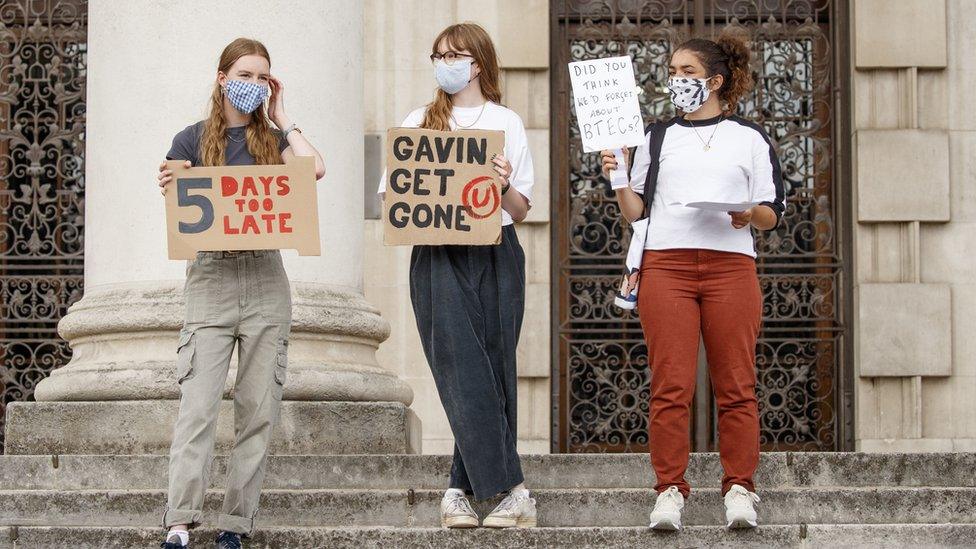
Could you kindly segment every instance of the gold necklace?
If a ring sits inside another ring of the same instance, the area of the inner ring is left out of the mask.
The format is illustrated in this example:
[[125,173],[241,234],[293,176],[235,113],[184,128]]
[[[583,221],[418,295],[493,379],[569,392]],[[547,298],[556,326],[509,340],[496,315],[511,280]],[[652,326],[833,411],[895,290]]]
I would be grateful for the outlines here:
[[710,149],[710,144],[716,133],[721,120],[716,123],[712,133],[707,142],[703,139],[690,119],[686,119],[696,135],[703,144],[703,151],[708,152]]
[[452,111],[451,118],[455,124],[456,128],[465,129],[469,129],[473,127],[477,124],[484,112],[488,102],[486,101],[482,106],[478,116],[470,125],[464,126],[459,123],[454,116]]
[[246,141],[246,129],[245,131],[245,135],[240,139],[236,139],[232,134],[230,130],[233,128],[227,128],[226,132],[225,132],[227,139],[228,139],[233,142],[238,143],[242,143]]

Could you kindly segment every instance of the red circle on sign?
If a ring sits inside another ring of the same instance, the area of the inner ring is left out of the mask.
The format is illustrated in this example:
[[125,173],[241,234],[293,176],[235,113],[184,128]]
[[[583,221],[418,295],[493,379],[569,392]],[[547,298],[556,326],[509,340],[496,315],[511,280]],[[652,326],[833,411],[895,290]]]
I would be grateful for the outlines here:
[[[482,176],[474,179],[467,183],[463,189],[462,194],[462,205],[471,217],[475,219],[483,219],[489,217],[497,211],[501,203],[501,199],[496,185],[491,177],[486,176]],[[478,201],[478,190],[486,180],[488,184],[489,193],[486,188],[486,195],[483,201]]]

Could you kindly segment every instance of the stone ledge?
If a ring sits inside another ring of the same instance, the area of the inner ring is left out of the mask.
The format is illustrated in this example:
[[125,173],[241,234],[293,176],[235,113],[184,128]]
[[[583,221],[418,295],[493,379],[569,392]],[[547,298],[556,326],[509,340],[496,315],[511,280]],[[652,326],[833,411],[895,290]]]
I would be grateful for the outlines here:
[[857,451],[881,454],[894,454],[909,451],[915,453],[928,453],[925,455],[946,454],[957,454],[976,450],[976,438],[932,438],[924,437],[920,438],[862,439],[857,441]]
[[[919,487],[904,488],[874,487],[855,488],[815,486],[795,489],[758,489],[764,504],[761,508],[763,529],[770,525],[813,524],[971,523],[974,519],[971,509],[976,505],[976,489]],[[342,527],[435,527],[440,525],[440,505],[444,488],[431,490],[278,490],[262,490],[260,514],[255,518],[257,528],[307,526]],[[55,526],[157,526],[165,508],[166,490],[0,491],[0,525],[41,524]],[[647,511],[654,506],[655,492],[647,485],[636,489],[532,489],[533,497],[538,501],[539,526],[646,527]],[[689,526],[706,526],[724,524],[718,478],[710,488],[695,487],[694,496],[687,499],[681,522]],[[220,490],[209,490],[204,500],[202,525],[213,526],[223,498]],[[501,499],[501,495],[482,501],[472,501],[473,508],[483,518]]]
[[[147,401],[79,402],[30,402],[12,403],[7,407],[5,450],[7,454],[167,454],[179,405],[178,400],[151,400]],[[281,416],[271,443],[270,454],[307,454],[312,455],[421,453],[420,421],[409,408],[398,402],[328,402],[284,401],[281,407]],[[218,421],[216,453],[227,454],[233,441],[233,402],[224,400]]]
[[[261,547],[329,547],[333,548],[436,547],[445,549],[533,547],[565,547],[575,549],[606,547],[749,547],[758,548],[865,547],[969,547],[976,534],[976,524],[853,525],[819,524],[765,525],[753,531],[728,532],[722,525],[685,527],[680,534],[663,534],[644,527],[620,528],[579,527],[494,530],[481,528],[468,531],[437,528],[329,528],[313,527],[291,528],[261,528],[255,534],[251,545]],[[28,527],[0,527],[0,548],[35,547],[60,547],[68,539],[75,548],[102,548],[110,546],[143,547],[155,546],[160,540],[160,528],[116,527]],[[216,533],[213,528],[202,528],[191,533],[191,540],[203,547],[212,541]]]
[[[954,439],[956,451],[943,453],[897,453],[889,451],[882,453],[815,452],[763,452],[755,476],[756,484],[764,489],[843,486],[848,488],[878,486],[899,487],[976,487],[976,453],[960,451],[967,440],[971,449],[974,439]],[[447,485],[452,460],[450,455],[273,455],[268,458],[263,490],[438,490]],[[8,455],[0,457],[0,491],[37,490],[163,490],[167,487],[168,455]],[[523,455],[521,461],[526,478],[533,489],[632,488],[650,488],[654,483],[654,474],[647,454],[563,454]],[[695,489],[715,486],[723,474],[718,453],[691,453],[686,478]],[[211,488],[225,487],[227,456],[216,456],[209,478]],[[910,444],[933,439],[899,439]],[[893,442],[869,440],[861,443]]]

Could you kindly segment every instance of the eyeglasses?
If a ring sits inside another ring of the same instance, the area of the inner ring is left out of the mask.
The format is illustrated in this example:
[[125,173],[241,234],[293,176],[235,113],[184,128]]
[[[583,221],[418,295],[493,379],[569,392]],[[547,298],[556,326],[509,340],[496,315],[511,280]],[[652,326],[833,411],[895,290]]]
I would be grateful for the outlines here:
[[464,54],[453,51],[447,51],[443,53],[434,53],[430,55],[431,62],[434,63],[439,60],[443,60],[448,65],[453,65],[459,58],[469,58],[473,59],[473,55]]

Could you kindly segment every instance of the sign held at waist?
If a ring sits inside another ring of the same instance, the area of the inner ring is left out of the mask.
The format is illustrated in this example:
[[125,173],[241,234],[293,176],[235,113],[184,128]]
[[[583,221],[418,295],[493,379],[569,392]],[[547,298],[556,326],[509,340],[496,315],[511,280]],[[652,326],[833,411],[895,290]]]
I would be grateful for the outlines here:
[[393,128],[388,131],[386,156],[387,160],[386,186],[383,211],[384,225],[384,244],[389,245],[489,245],[501,242],[501,184],[492,164],[493,156],[504,153],[504,132],[487,130],[440,131],[412,128]]
[[167,168],[173,170],[173,183],[165,196],[169,259],[193,259],[198,251],[216,251],[278,249],[297,249],[300,255],[320,255],[320,250],[314,158],[302,156],[282,165],[230,166],[183,168],[183,161],[168,161]]

